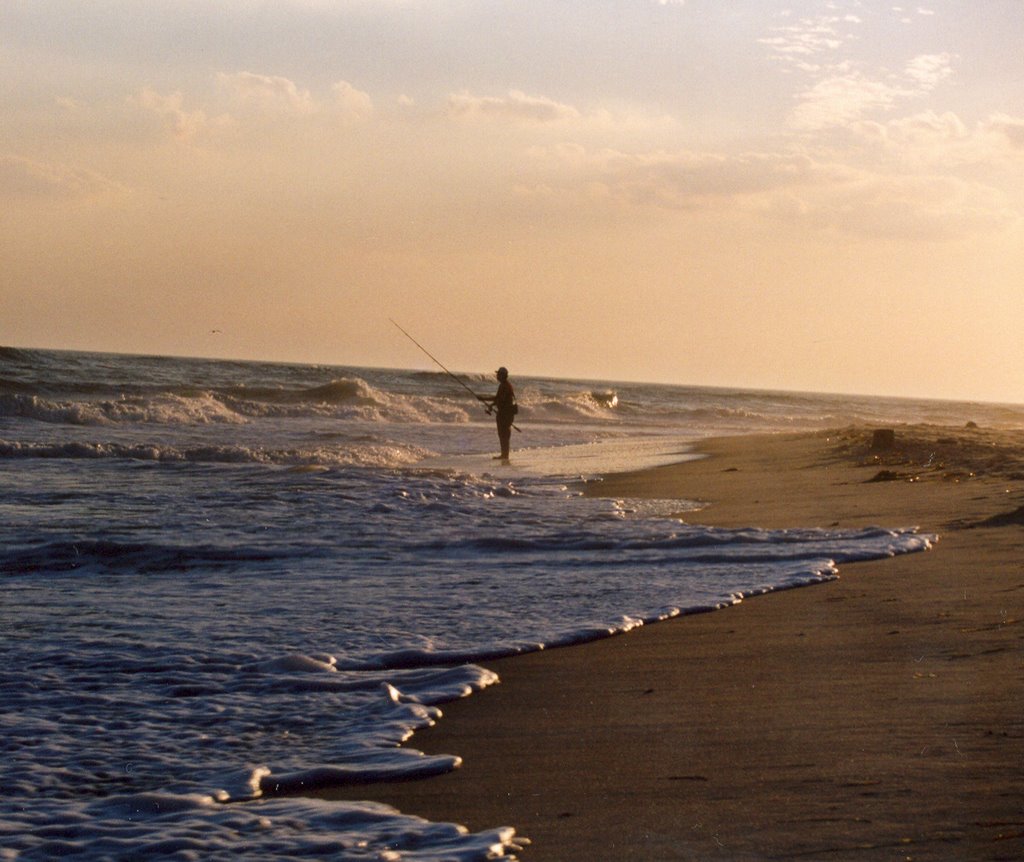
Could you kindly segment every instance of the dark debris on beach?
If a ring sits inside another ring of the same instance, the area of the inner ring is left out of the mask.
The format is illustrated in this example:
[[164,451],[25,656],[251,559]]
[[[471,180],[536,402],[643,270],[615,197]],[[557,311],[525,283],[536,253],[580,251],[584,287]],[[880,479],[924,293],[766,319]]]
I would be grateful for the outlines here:
[[967,481],[981,477],[992,477],[1013,481],[1024,481],[1024,447],[1016,440],[1013,432],[981,428],[972,422],[961,429],[923,424],[900,426],[893,428],[851,427],[827,432],[826,437],[835,444],[832,451],[836,459],[854,463],[858,466],[877,469],[865,482],[942,480],[956,482]]

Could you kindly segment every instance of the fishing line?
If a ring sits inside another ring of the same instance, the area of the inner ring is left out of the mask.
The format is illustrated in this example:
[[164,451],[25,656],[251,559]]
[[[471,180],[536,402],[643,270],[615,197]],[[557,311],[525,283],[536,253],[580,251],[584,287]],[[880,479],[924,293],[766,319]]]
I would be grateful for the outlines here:
[[[394,320],[389,317],[389,321],[398,329],[449,376],[458,383],[478,400],[483,402],[485,400],[472,390],[462,379],[457,376],[446,367],[408,332]],[[513,424],[512,426],[516,431],[520,430]],[[492,409],[487,409],[489,415]]]

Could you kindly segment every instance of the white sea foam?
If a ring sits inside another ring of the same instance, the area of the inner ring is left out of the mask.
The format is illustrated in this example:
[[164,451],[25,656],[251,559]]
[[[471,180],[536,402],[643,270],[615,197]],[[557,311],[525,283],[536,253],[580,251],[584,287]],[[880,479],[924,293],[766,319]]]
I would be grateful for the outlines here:
[[[443,374],[0,350],[0,449],[5,485],[0,507],[0,573],[5,581],[0,648],[0,757],[6,768],[0,805],[0,846],[19,859],[69,854],[102,858],[299,858],[455,860],[512,857],[517,838],[503,827],[473,834],[450,824],[430,824],[379,806],[321,802],[283,795],[369,780],[424,777],[458,767],[459,751],[428,757],[399,744],[441,717],[445,702],[496,683],[488,659],[615,634],[680,613],[722,607],[758,593],[832,579],[847,561],[927,549],[932,539],[909,530],[714,530],[666,517],[685,505],[582,499],[567,479],[679,459],[683,441],[717,430],[817,427],[822,418],[884,414],[885,406],[865,401],[567,381],[517,380],[521,409],[512,467],[493,464],[494,421]],[[904,415],[938,417],[940,408],[915,403]],[[468,383],[486,393],[491,379],[469,376]]]
[[135,443],[88,441],[54,443],[13,441],[0,439],[0,459],[31,458],[66,459],[123,459],[172,463],[247,464],[289,466],[335,466],[398,467],[418,463],[433,453],[422,447],[381,442],[359,442],[336,446],[320,446],[289,449],[276,449],[235,445],[206,445],[182,446],[165,443]]
[[214,423],[241,424],[260,419],[336,419],[376,423],[389,422],[420,423],[458,423],[470,420],[469,406],[451,398],[389,393],[373,387],[359,378],[341,378],[320,386],[297,389],[279,389],[232,387],[223,391],[206,390],[152,391],[141,394],[121,394],[114,398],[101,398],[89,391],[83,393],[85,397],[58,399],[20,392],[0,393],[0,417],[24,418],[52,424],[105,426],[122,424],[201,425]]
[[[265,798],[370,780],[423,777],[458,767],[458,752],[429,758],[395,745],[441,717],[438,705],[496,682],[476,661],[601,637],[688,611],[725,606],[751,594],[835,577],[836,562],[926,548],[929,538],[901,531],[730,531],[624,516],[625,504],[574,497],[557,485],[423,472],[391,475],[302,474],[283,486],[269,473],[218,485],[204,501],[189,473],[137,474],[115,531],[127,536],[23,548],[8,558],[5,610],[12,622],[5,650],[17,649],[29,633],[61,629],[60,644],[20,658],[4,655],[8,713],[0,746],[11,800],[34,796],[41,780],[51,793],[44,805],[0,807],[0,835],[13,835],[26,854],[105,847],[131,825],[132,846],[150,849],[203,840],[202,855],[219,858],[223,809],[195,799],[235,800],[239,818],[264,816]],[[370,819],[338,802],[334,812],[349,830],[334,838],[344,859],[351,835],[405,859],[416,845],[425,859],[449,858],[426,838],[435,827],[409,820],[405,850],[391,846],[395,819]],[[283,854],[308,852],[319,828],[302,801],[279,799],[281,817],[304,824],[301,834],[271,818],[254,845],[236,836],[236,850],[257,853],[262,846],[284,846]],[[151,496],[156,488],[177,502],[181,545],[141,541],[164,504]],[[467,835],[456,829],[445,841],[463,842],[450,858],[478,858],[482,840],[504,859],[512,837]],[[43,838],[79,814],[91,820],[69,845]],[[244,507],[246,523],[209,507],[230,492],[232,508]],[[286,500],[287,527],[267,532]],[[107,807],[77,800],[115,792]]]
[[150,793],[113,796],[93,802],[72,801],[64,806],[61,826],[54,828],[47,818],[51,805],[43,799],[24,811],[16,832],[0,832],[7,859],[72,857],[114,859],[171,859],[236,860],[240,858],[307,859],[311,858],[403,860],[451,860],[455,862],[489,859],[511,859],[510,852],[519,849],[513,829],[503,828],[472,834],[455,824],[436,824],[403,815],[386,806],[369,803],[334,803],[313,799],[284,799],[267,801],[251,807],[220,805],[209,796]]
[[56,424],[83,425],[106,425],[122,423],[185,424],[225,423],[241,423],[246,421],[245,417],[230,409],[210,393],[185,397],[168,393],[148,398],[127,397],[115,400],[83,400],[69,401],[49,400],[33,395],[0,395],[0,416],[18,417]]
[[528,411],[531,417],[539,421],[556,421],[591,420],[618,421],[619,395],[613,390],[601,390],[561,393],[554,397],[539,392],[531,387],[526,387],[518,393],[518,400],[522,409]]

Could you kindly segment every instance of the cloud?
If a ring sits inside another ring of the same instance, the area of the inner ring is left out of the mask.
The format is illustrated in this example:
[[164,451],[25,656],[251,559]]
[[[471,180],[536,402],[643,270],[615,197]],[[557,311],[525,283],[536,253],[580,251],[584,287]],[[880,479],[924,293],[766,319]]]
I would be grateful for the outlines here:
[[165,129],[179,140],[189,142],[205,133],[233,128],[239,121],[270,121],[282,119],[295,120],[317,117],[332,117],[348,122],[362,121],[373,115],[374,105],[371,96],[346,81],[337,81],[330,89],[330,94],[319,100],[307,89],[286,78],[245,72],[219,74],[215,77],[220,94],[207,94],[207,101],[217,107],[186,108],[186,96],[180,91],[163,94],[147,87],[128,98],[127,104],[142,113],[159,119]]
[[244,71],[233,73],[221,73],[218,77],[220,84],[233,98],[237,106],[269,114],[288,114],[298,115],[314,113],[317,106],[309,90],[299,88],[292,80],[283,77],[263,75]]
[[542,96],[531,96],[517,90],[511,90],[505,97],[475,96],[465,92],[450,95],[448,101],[448,111],[451,116],[459,118],[474,118],[526,124],[542,124],[562,122],[580,118],[581,112],[573,107]]
[[951,77],[952,73],[951,63],[952,59],[949,53],[937,54],[921,55],[912,59],[906,66],[905,73],[910,80],[918,85],[919,91],[928,92],[934,89],[940,83]]
[[949,153],[952,149],[963,146],[971,140],[971,133],[960,118],[951,112],[940,114],[933,111],[926,111],[921,113],[895,119],[886,123],[864,122],[856,124],[853,128],[863,141],[869,145],[879,144],[906,156],[912,156],[911,160],[933,164],[937,162],[958,162],[964,160],[934,159],[928,154]]
[[343,79],[331,85],[329,97],[321,99],[288,78],[244,72],[222,73],[217,77],[221,87],[229,96],[232,111],[267,117],[282,117],[293,118],[320,115],[333,115],[349,121],[363,120],[371,116],[374,110],[374,104],[370,95]]
[[[948,148],[965,148],[977,138],[953,115],[926,114],[883,127],[887,144],[902,152],[900,159],[886,153],[861,166],[825,154],[797,150],[732,154],[687,151],[631,153],[608,149],[590,150],[574,143],[531,150],[535,165],[521,173],[520,196],[555,207],[619,207],[684,212],[730,213],[798,223],[806,229],[836,231],[859,237],[945,240],[979,232],[996,231],[1024,217],[1000,188],[973,178],[951,174],[938,155],[938,141],[943,140]],[[916,147],[932,154],[912,164],[902,151]],[[1024,125],[1006,124],[1024,134]]]
[[856,71],[820,80],[797,97],[798,103],[791,116],[791,124],[798,129],[809,130],[848,124],[871,112],[890,110],[902,94],[901,90],[886,83],[868,79]]
[[1016,118],[1003,114],[995,114],[982,124],[983,129],[988,132],[1002,137],[1013,150],[1024,153],[1024,118]]
[[512,90],[503,96],[480,96],[465,91],[449,94],[445,116],[450,120],[461,123],[481,125],[486,124],[516,128],[540,134],[548,130],[566,139],[576,136],[589,139],[599,135],[606,141],[632,140],[641,135],[650,136],[677,135],[680,130],[680,122],[671,115],[650,113],[639,106],[620,103],[610,107],[599,106],[585,111],[547,96],[527,94],[519,90]]
[[[840,14],[838,4],[828,3],[830,13],[793,20],[787,15],[782,16],[785,22],[771,28],[767,36],[759,40],[769,51],[769,56],[781,64],[786,71],[800,74],[808,82],[795,96],[796,103],[790,118],[793,126],[802,131],[816,130],[850,125],[872,115],[892,111],[901,101],[924,97],[953,76],[953,56],[948,53],[920,54],[906,61],[901,71],[869,68],[848,49],[858,41],[863,20],[858,14]],[[893,7],[893,11],[902,14],[902,7]],[[921,14],[930,14],[929,10],[919,10]]]
[[151,113],[161,118],[166,128],[177,138],[183,140],[191,140],[208,125],[209,119],[203,110],[188,111],[184,109],[184,95],[179,90],[166,96],[148,88],[144,89],[127,100],[130,105]]
[[894,110],[900,102],[924,97],[952,75],[952,57],[948,54],[929,54],[916,57],[907,62],[902,76],[891,76],[884,80],[872,78],[846,64],[839,67],[837,73],[822,78],[797,95],[797,104],[791,115],[791,124],[798,129],[808,130],[822,129],[833,126],[849,126],[870,115]]
[[367,118],[372,114],[374,108],[373,101],[368,93],[359,90],[346,81],[338,81],[331,88],[334,99],[334,108],[342,113],[345,117],[356,120]]
[[791,219],[816,229],[832,229],[851,235],[889,240],[898,239],[933,241],[958,239],[967,235],[997,231],[1021,221],[1021,213],[1013,208],[1005,195],[1000,190],[945,175],[887,176],[865,172],[848,175],[845,182],[797,193],[790,190],[766,199],[766,214]]
[[913,172],[941,168],[946,170],[971,169],[975,175],[984,175],[987,171],[1003,171],[1010,163],[1018,163],[1024,155],[1024,119],[998,113],[969,127],[953,112],[937,112],[929,110],[883,123],[871,121],[857,123],[850,128],[862,148],[877,160],[886,160],[903,172]]
[[[808,158],[800,154],[752,153],[733,156],[693,151],[630,153],[609,149],[591,151],[579,145],[564,144],[555,147],[535,149],[531,152],[537,172],[534,190],[551,199],[558,197],[566,199],[578,196],[616,201],[625,205],[680,210],[695,210],[722,206],[722,202],[786,186],[814,182],[813,166]],[[531,193],[531,187],[525,184],[520,187],[520,193]]]
[[803,18],[794,23],[775,26],[770,29],[771,36],[760,38],[759,42],[769,48],[771,56],[782,62],[807,67],[809,60],[828,54],[833,54],[850,40],[850,33],[842,31],[843,25],[855,25],[860,23],[860,19],[855,16],[824,15],[813,18]]
[[110,195],[127,193],[128,189],[119,183],[91,170],[55,163],[45,163],[13,154],[0,154],[0,197],[25,199],[56,200],[90,199]]

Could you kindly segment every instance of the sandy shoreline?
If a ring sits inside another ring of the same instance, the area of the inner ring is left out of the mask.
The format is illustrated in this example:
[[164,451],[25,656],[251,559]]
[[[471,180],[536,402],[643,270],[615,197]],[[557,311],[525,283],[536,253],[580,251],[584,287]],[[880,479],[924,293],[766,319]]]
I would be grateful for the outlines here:
[[489,663],[503,684],[446,707],[443,722],[413,738],[416,749],[462,755],[465,765],[452,774],[424,781],[353,788],[332,795],[390,803],[405,812],[482,829],[510,824],[533,843],[520,854],[526,860],[711,859],[1024,859],[1024,531],[1018,507],[1024,502],[1024,452],[1014,435],[977,429],[898,428],[895,448],[873,452],[870,430],[708,440],[700,446],[709,458],[608,479],[587,490],[605,496],[701,500],[708,506],[688,519],[717,526],[917,526],[942,538],[931,552],[842,567],[840,581],[758,597],[727,610],[677,619],[612,639]]

